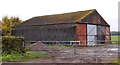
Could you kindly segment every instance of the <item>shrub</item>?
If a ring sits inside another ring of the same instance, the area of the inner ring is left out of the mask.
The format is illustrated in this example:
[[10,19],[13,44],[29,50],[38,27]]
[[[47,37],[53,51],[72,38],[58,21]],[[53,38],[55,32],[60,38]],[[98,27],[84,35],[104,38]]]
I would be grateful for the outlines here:
[[23,53],[25,52],[25,47],[23,42],[24,38],[19,36],[18,37],[14,36],[3,36],[2,39],[2,53],[3,53],[7,54],[5,53],[10,54],[14,52]]

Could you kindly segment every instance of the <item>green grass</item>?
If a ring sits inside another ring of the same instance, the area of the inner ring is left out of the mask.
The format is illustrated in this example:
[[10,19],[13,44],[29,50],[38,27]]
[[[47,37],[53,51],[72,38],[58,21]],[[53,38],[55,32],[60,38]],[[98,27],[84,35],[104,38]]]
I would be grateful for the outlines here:
[[0,49],[2,49],[2,43],[0,43]]
[[[120,40],[120,36],[111,36],[111,41],[119,41]],[[111,42],[114,44],[120,44],[120,42]]]
[[111,36],[111,40],[114,41],[118,41],[118,40],[120,37],[120,36]]
[[27,51],[26,56],[33,58],[31,59],[38,58],[43,58],[48,57],[48,53],[44,52],[28,52]]
[[0,59],[1,57],[2,59],[2,61],[13,62],[18,62],[25,61],[38,58],[44,58],[49,57],[48,53],[44,52],[28,52],[22,55],[18,53],[8,54],[3,54],[3,56],[2,57],[0,55]]
[[0,54],[0,63],[2,60],[2,54]]
[[120,58],[116,59],[112,62],[115,63],[116,63],[120,65]]
[[2,61],[20,61],[25,58],[24,56],[20,54],[14,54],[16,53],[12,54],[6,54],[2,55]]

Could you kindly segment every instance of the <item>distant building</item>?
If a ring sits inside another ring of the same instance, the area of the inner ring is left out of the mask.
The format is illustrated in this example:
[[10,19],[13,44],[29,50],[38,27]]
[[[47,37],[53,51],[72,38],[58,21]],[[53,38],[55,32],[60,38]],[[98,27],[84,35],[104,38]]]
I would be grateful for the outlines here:
[[111,31],[111,35],[120,35],[120,31]]
[[25,21],[19,25],[18,25],[14,27],[13,28],[13,33],[11,34],[18,36],[24,36],[25,40],[28,41],[48,41],[50,42],[55,41],[59,42],[62,41],[60,42],[67,41],[75,41],[79,42],[80,45],[85,45],[83,46],[89,45],[100,44],[106,43],[111,40],[110,35],[110,26],[101,16],[94,8],[93,10],[91,10],[81,11],[68,13],[60,14],[51,15],[41,16],[34,17],[30,19]]

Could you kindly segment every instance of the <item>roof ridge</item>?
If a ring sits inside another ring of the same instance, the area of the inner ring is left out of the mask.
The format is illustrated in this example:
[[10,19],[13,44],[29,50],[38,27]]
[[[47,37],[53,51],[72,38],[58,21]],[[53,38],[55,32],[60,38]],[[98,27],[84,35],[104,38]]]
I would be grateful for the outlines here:
[[[20,23],[22,24],[18,26],[25,26],[23,25],[27,26],[32,25],[36,25],[49,24],[62,23],[77,23],[79,21],[80,23],[81,19],[82,19],[94,12],[96,11],[96,9],[93,9],[89,10],[80,11],[65,13],[59,14],[55,14],[49,15],[39,16],[33,17],[27,20],[22,23]],[[27,23],[28,21],[29,23],[30,24]]]
[[91,10],[90,12],[81,18],[75,21],[78,21],[82,19],[83,19],[94,11],[95,10]]
[[56,14],[44,15],[32,17],[33,18],[43,17],[50,16],[59,15],[68,14],[81,12],[92,11],[97,10],[95,9],[89,9],[91,10],[86,10],[82,11],[84,10],[80,11],[72,12],[60,13]]

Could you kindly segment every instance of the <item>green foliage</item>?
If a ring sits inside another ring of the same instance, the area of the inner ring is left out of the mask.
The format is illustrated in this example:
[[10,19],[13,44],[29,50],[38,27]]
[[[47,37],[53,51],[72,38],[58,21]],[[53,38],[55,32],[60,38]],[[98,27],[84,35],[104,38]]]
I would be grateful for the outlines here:
[[25,55],[29,58],[33,59],[36,58],[43,58],[48,57],[48,53],[44,52],[27,52]]
[[3,54],[2,57],[2,61],[14,62],[18,61],[16,62],[20,61],[24,61],[38,58],[44,58],[48,57],[48,54],[45,52],[29,52],[22,54],[24,55],[17,53],[13,52],[15,53],[9,54]]
[[2,57],[2,61],[21,61],[24,57],[24,56],[18,53],[14,53],[10,54],[3,54]]
[[25,47],[23,41],[24,38],[22,37],[8,36],[3,36],[2,39],[2,53],[9,54],[11,54],[13,52],[24,53],[25,51]]
[[11,17],[9,18],[8,16],[4,16],[6,17],[3,17],[1,23],[0,21],[0,25],[2,29],[2,33],[3,37],[5,35],[11,35],[12,27],[17,25],[21,23],[23,21],[21,20],[17,17]]

